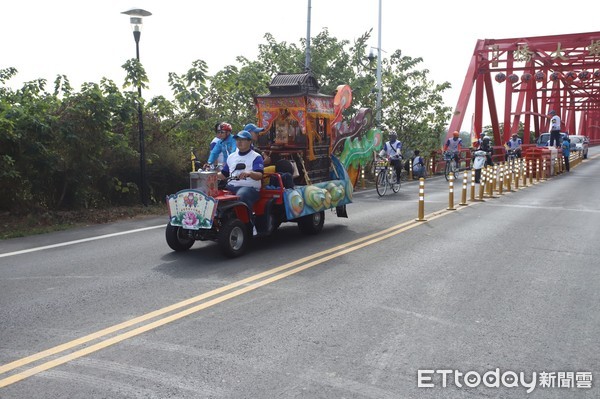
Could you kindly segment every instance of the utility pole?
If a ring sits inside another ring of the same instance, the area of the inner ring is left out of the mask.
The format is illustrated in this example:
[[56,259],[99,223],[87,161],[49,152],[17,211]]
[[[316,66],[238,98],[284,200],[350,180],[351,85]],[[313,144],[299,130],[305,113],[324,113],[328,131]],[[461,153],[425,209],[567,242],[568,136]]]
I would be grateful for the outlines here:
[[305,70],[308,71],[310,70],[311,57],[310,50],[310,39],[311,17],[311,0],[308,0],[307,21],[307,32],[306,41],[305,62]]

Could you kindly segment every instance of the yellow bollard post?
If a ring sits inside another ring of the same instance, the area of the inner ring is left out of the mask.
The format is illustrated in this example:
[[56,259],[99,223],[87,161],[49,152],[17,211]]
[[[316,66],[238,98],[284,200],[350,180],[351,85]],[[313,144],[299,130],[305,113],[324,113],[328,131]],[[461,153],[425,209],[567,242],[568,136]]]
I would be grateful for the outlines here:
[[523,185],[524,188],[527,187],[527,161],[524,159],[521,166],[522,166]]
[[409,162],[409,174],[408,178],[410,182],[411,181],[413,180],[413,166],[412,162]]
[[449,203],[447,210],[455,210],[454,205],[454,174],[450,174],[449,179],[449,195],[448,199]]
[[508,192],[512,192],[512,182],[514,178],[514,170],[512,166],[512,164],[507,171],[507,175],[505,179],[506,183],[506,187]]
[[539,158],[537,159],[536,160],[536,168],[535,173],[536,179],[536,183],[539,183],[540,179],[540,162]]
[[498,168],[498,194],[501,195],[502,195],[502,191],[504,187],[504,165],[500,165]]
[[365,181],[365,177],[364,168],[361,168],[361,178],[362,188],[365,189],[366,187]]
[[418,213],[418,217],[415,221],[427,221],[424,217],[424,183],[425,179],[420,177],[419,182],[419,196]]
[[492,173],[490,196],[492,196],[494,195],[494,191],[497,191],[498,171],[498,166],[496,165],[494,165],[492,169]]
[[486,178],[485,167],[481,169],[481,170],[479,190],[479,197],[478,201],[484,201],[483,196],[484,198],[484,193],[486,182]]
[[533,160],[529,160],[529,168],[528,172],[529,178],[529,184],[532,185],[534,184],[533,177]]
[[541,176],[542,180],[546,180],[546,159],[543,159],[542,162],[542,174]]
[[504,189],[508,191],[508,183],[510,180],[509,175],[510,177],[510,162],[504,162],[502,165]]
[[475,170],[473,169],[471,169],[471,180],[470,195],[470,199],[471,201],[475,201],[475,184],[476,186],[475,179]]
[[513,174],[515,189],[515,191],[519,189],[519,164],[517,160],[513,169]]
[[562,161],[563,161],[563,157],[559,157],[561,156],[557,157],[557,161],[559,166],[560,173],[563,173],[564,171],[563,167],[564,165]]
[[461,201],[458,205],[463,206],[469,205],[467,203],[467,194],[468,176],[468,172],[464,170],[463,179]]
[[433,168],[433,158],[430,158],[429,161],[429,172],[428,174],[429,176],[433,176],[434,173]]
[[492,197],[492,189],[493,179],[492,170],[493,168],[488,166],[486,169],[486,196],[488,197]]

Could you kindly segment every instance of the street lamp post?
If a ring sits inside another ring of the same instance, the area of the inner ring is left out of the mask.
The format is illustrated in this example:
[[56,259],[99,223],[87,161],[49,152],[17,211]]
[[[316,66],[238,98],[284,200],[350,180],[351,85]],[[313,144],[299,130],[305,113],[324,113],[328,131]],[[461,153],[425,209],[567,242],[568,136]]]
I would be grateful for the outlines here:
[[[381,109],[382,95],[381,72],[381,48],[371,47],[368,55],[366,59],[369,63],[366,65],[361,63],[363,67],[373,72],[375,72],[376,76],[376,86],[372,89],[371,93],[377,92],[376,107],[376,126],[379,127],[381,126]],[[371,65],[376,61],[376,67],[372,69]],[[377,50],[377,54],[373,51],[376,49]]]
[[378,26],[378,30],[377,65],[377,70],[376,74],[377,78],[377,98],[376,107],[377,109],[376,114],[376,118],[377,126],[381,128],[381,105],[382,99],[381,64],[381,32],[382,10],[382,0],[379,0]]
[[[148,206],[147,191],[146,172],[145,143],[145,135],[143,122],[142,103],[141,82],[138,81],[138,118],[139,140],[140,162],[140,192],[142,204]],[[139,63],[139,42],[141,35],[142,18],[153,15],[149,11],[134,8],[123,12],[122,13],[130,16],[130,20],[133,30],[133,34],[136,45],[136,58]]]
[[[381,46],[381,37],[382,5],[382,0],[379,0],[378,28],[378,43],[377,47],[371,46],[368,57],[369,65],[374,61],[377,60],[376,68],[374,69],[367,67],[369,69],[376,72],[376,89],[377,93],[376,106],[376,123],[379,128],[381,126],[382,104],[382,59],[381,55],[382,51]],[[377,49],[377,54],[374,53],[373,49]]]

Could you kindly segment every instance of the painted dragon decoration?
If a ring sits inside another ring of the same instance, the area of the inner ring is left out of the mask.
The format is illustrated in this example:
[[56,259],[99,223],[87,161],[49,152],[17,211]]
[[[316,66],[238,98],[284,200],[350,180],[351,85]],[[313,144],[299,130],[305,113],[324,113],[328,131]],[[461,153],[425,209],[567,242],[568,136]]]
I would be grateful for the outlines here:
[[347,171],[353,185],[356,185],[361,169],[365,167],[367,163],[373,160],[373,155],[374,151],[379,151],[383,145],[383,136],[380,129],[373,127],[373,117],[372,110],[368,108],[360,108],[358,112],[348,123],[342,120],[342,112],[350,106],[352,99],[351,89],[347,84],[338,86],[336,95],[334,99],[334,109],[335,117],[331,123],[333,134],[331,149],[332,154],[336,152],[339,146],[343,143],[343,147],[340,152],[339,159]]

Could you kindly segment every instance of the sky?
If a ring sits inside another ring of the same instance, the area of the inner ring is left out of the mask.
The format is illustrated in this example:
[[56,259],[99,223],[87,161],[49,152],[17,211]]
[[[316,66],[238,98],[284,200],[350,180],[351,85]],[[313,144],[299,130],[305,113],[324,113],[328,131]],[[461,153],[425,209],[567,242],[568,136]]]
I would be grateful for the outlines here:
[[[211,75],[228,65],[236,65],[236,56],[244,56],[252,60],[257,56],[259,44],[265,44],[264,34],[271,33],[278,42],[298,43],[306,37],[308,0],[187,0],[84,0],[19,0],[4,3],[0,15],[0,37],[4,38],[0,52],[0,68],[15,67],[19,73],[7,83],[12,88],[19,88],[24,82],[40,78],[47,79],[49,92],[57,75],[66,75],[76,90],[85,82],[100,82],[102,76],[111,79],[121,87],[125,76],[122,66],[127,60],[135,57],[135,44],[128,16],[120,13],[134,7],[151,11],[152,16],[144,18],[140,44],[140,59],[149,77],[149,89],[142,94],[148,99],[159,94],[171,99],[168,83],[168,72],[185,73],[196,59],[207,61]],[[563,1],[549,0],[537,3],[512,0],[497,2],[480,2],[476,7],[472,1],[454,0],[416,1],[382,0],[381,45],[384,59],[400,48],[405,56],[424,58],[418,69],[428,69],[430,79],[437,83],[450,82],[453,87],[443,95],[447,106],[455,107],[477,39],[498,39],[600,31],[596,0],[581,0],[572,4]],[[315,36],[326,27],[332,37],[352,42],[368,30],[373,29],[370,46],[378,48],[378,16],[379,0],[311,0],[311,36]],[[470,121],[464,121],[462,130],[469,130]]]

